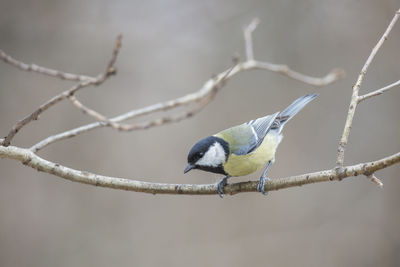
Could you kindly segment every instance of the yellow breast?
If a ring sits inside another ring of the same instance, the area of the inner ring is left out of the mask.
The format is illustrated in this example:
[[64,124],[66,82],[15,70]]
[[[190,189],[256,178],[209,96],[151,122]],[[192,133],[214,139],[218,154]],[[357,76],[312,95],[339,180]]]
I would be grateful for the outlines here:
[[242,176],[247,175],[256,171],[262,167],[267,165],[267,163],[275,157],[275,152],[281,138],[279,135],[274,135],[268,134],[264,139],[260,146],[254,151],[250,153],[245,155],[241,155],[231,154],[226,162],[223,166],[226,173],[231,176]]

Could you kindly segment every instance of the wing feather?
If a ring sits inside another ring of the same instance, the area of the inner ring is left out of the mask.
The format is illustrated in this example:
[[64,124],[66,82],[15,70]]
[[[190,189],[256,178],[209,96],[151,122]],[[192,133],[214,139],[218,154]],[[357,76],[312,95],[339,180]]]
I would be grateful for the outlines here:
[[277,113],[253,120],[231,128],[222,131],[215,135],[222,138],[228,142],[230,146],[231,152],[237,155],[244,155],[250,153],[260,146],[261,143],[273,124],[279,112]]
[[280,112],[276,112],[275,114],[270,115],[256,119],[249,122],[247,124],[253,128],[256,136],[257,136],[255,145],[246,153],[249,153],[256,149],[262,142],[264,138],[271,128],[275,121],[279,113]]

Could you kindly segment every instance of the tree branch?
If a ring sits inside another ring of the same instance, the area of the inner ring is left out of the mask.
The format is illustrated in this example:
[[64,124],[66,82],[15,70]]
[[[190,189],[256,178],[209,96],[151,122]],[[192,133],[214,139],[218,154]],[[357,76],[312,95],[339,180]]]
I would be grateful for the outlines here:
[[345,72],[341,69],[336,68],[332,70],[325,76],[320,78],[316,77],[313,77],[306,75],[300,73],[290,69],[287,65],[275,64],[270,63],[266,62],[256,61],[249,61],[243,66],[243,70],[247,70],[256,69],[266,70],[279,73],[283,75],[291,78],[298,81],[311,85],[320,87],[328,85],[338,80],[343,78],[345,76]]
[[360,101],[359,95],[358,95],[361,85],[366,74],[369,66],[373,60],[375,56],[384,42],[388,38],[389,34],[397,21],[400,14],[400,8],[395,14],[392,20],[388,26],[386,30],[376,45],[372,50],[360,73],[356,82],[353,87],[353,91],[351,100],[343,132],[338,148],[337,163],[338,166],[343,166],[344,162],[344,155],[345,151],[348,141],[353,119],[357,105]]
[[366,177],[372,180],[371,181],[375,183],[378,187],[383,188],[383,184],[380,179],[379,179],[373,174],[369,175]]
[[12,128],[9,133],[4,139],[1,145],[6,146],[10,145],[11,141],[21,128],[23,127],[32,121],[38,119],[40,114],[46,110],[60,101],[66,98],[71,94],[75,93],[78,90],[93,84],[93,80],[88,80],[78,84],[58,95],[47,101],[38,108],[32,113],[28,115],[24,118],[16,123]]
[[380,89],[378,89],[370,93],[363,95],[359,96],[358,99],[358,103],[362,102],[363,101],[372,97],[380,95],[392,88],[400,85],[400,80],[398,80],[398,81],[391,84]]
[[252,33],[256,28],[260,22],[261,21],[257,18],[254,18],[251,22],[244,30],[244,34],[246,53],[246,57],[247,61],[255,60],[254,59],[254,55],[252,39]]
[[4,139],[1,145],[6,146],[10,145],[11,141],[20,129],[32,121],[38,119],[40,114],[42,113],[59,102],[71,96],[79,90],[83,88],[87,87],[91,85],[98,85],[102,84],[105,80],[116,72],[114,66],[119,50],[121,46],[121,40],[122,36],[120,34],[117,39],[114,49],[113,54],[108,64],[105,72],[94,79],[85,80],[75,85],[71,88],[54,97],[47,101],[29,115],[28,115],[13,126],[9,133]]
[[[177,184],[155,183],[146,182],[115,177],[104,176],[70,168],[61,165],[44,159],[38,156],[30,150],[13,146],[5,147],[0,146],[0,158],[8,158],[16,160],[32,168],[75,182],[104,187],[109,188],[155,194],[176,194],[199,195],[206,195],[217,194],[217,184],[205,184],[201,185],[189,184]],[[379,160],[344,167],[343,172],[338,172],[337,169],[326,170],[283,178],[274,179],[266,183],[265,188],[266,191],[271,191],[314,183],[333,181],[355,176],[362,174],[368,176],[377,171],[400,162],[400,152]],[[244,192],[256,192],[258,181],[249,181],[226,185],[224,188],[225,193],[231,195]]]
[[2,50],[0,48],[0,59],[1,59],[5,62],[21,70],[30,72],[30,71],[34,72],[53,77],[59,78],[65,80],[76,81],[81,82],[90,80],[94,80],[96,78],[90,76],[75,74],[64,72],[57,70],[44,67],[36,65],[37,64],[27,64],[17,60],[8,55]]

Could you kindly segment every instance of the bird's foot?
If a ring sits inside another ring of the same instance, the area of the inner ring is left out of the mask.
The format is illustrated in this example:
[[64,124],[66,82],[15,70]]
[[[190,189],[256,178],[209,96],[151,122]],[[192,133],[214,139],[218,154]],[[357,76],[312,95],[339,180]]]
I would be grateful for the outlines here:
[[264,186],[266,181],[270,181],[271,179],[267,177],[263,176],[262,175],[257,186],[257,191],[262,193],[263,195],[267,195],[268,193],[268,191],[265,191]]
[[224,191],[223,187],[227,185],[228,183],[227,184],[227,180],[229,177],[227,176],[223,178],[218,182],[217,187],[217,192],[220,197],[223,198]]

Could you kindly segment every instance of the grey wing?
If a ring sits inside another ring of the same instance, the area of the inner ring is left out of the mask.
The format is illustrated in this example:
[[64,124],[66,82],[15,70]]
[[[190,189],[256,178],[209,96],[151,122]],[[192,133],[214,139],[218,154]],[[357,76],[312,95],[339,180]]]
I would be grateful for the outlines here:
[[239,150],[234,151],[235,154],[240,155],[244,155],[250,153],[260,146],[264,138],[269,131],[279,113],[278,111],[277,113],[253,120],[243,124],[249,127],[249,125],[252,132],[252,135],[250,139],[246,145],[245,146],[241,146]]

